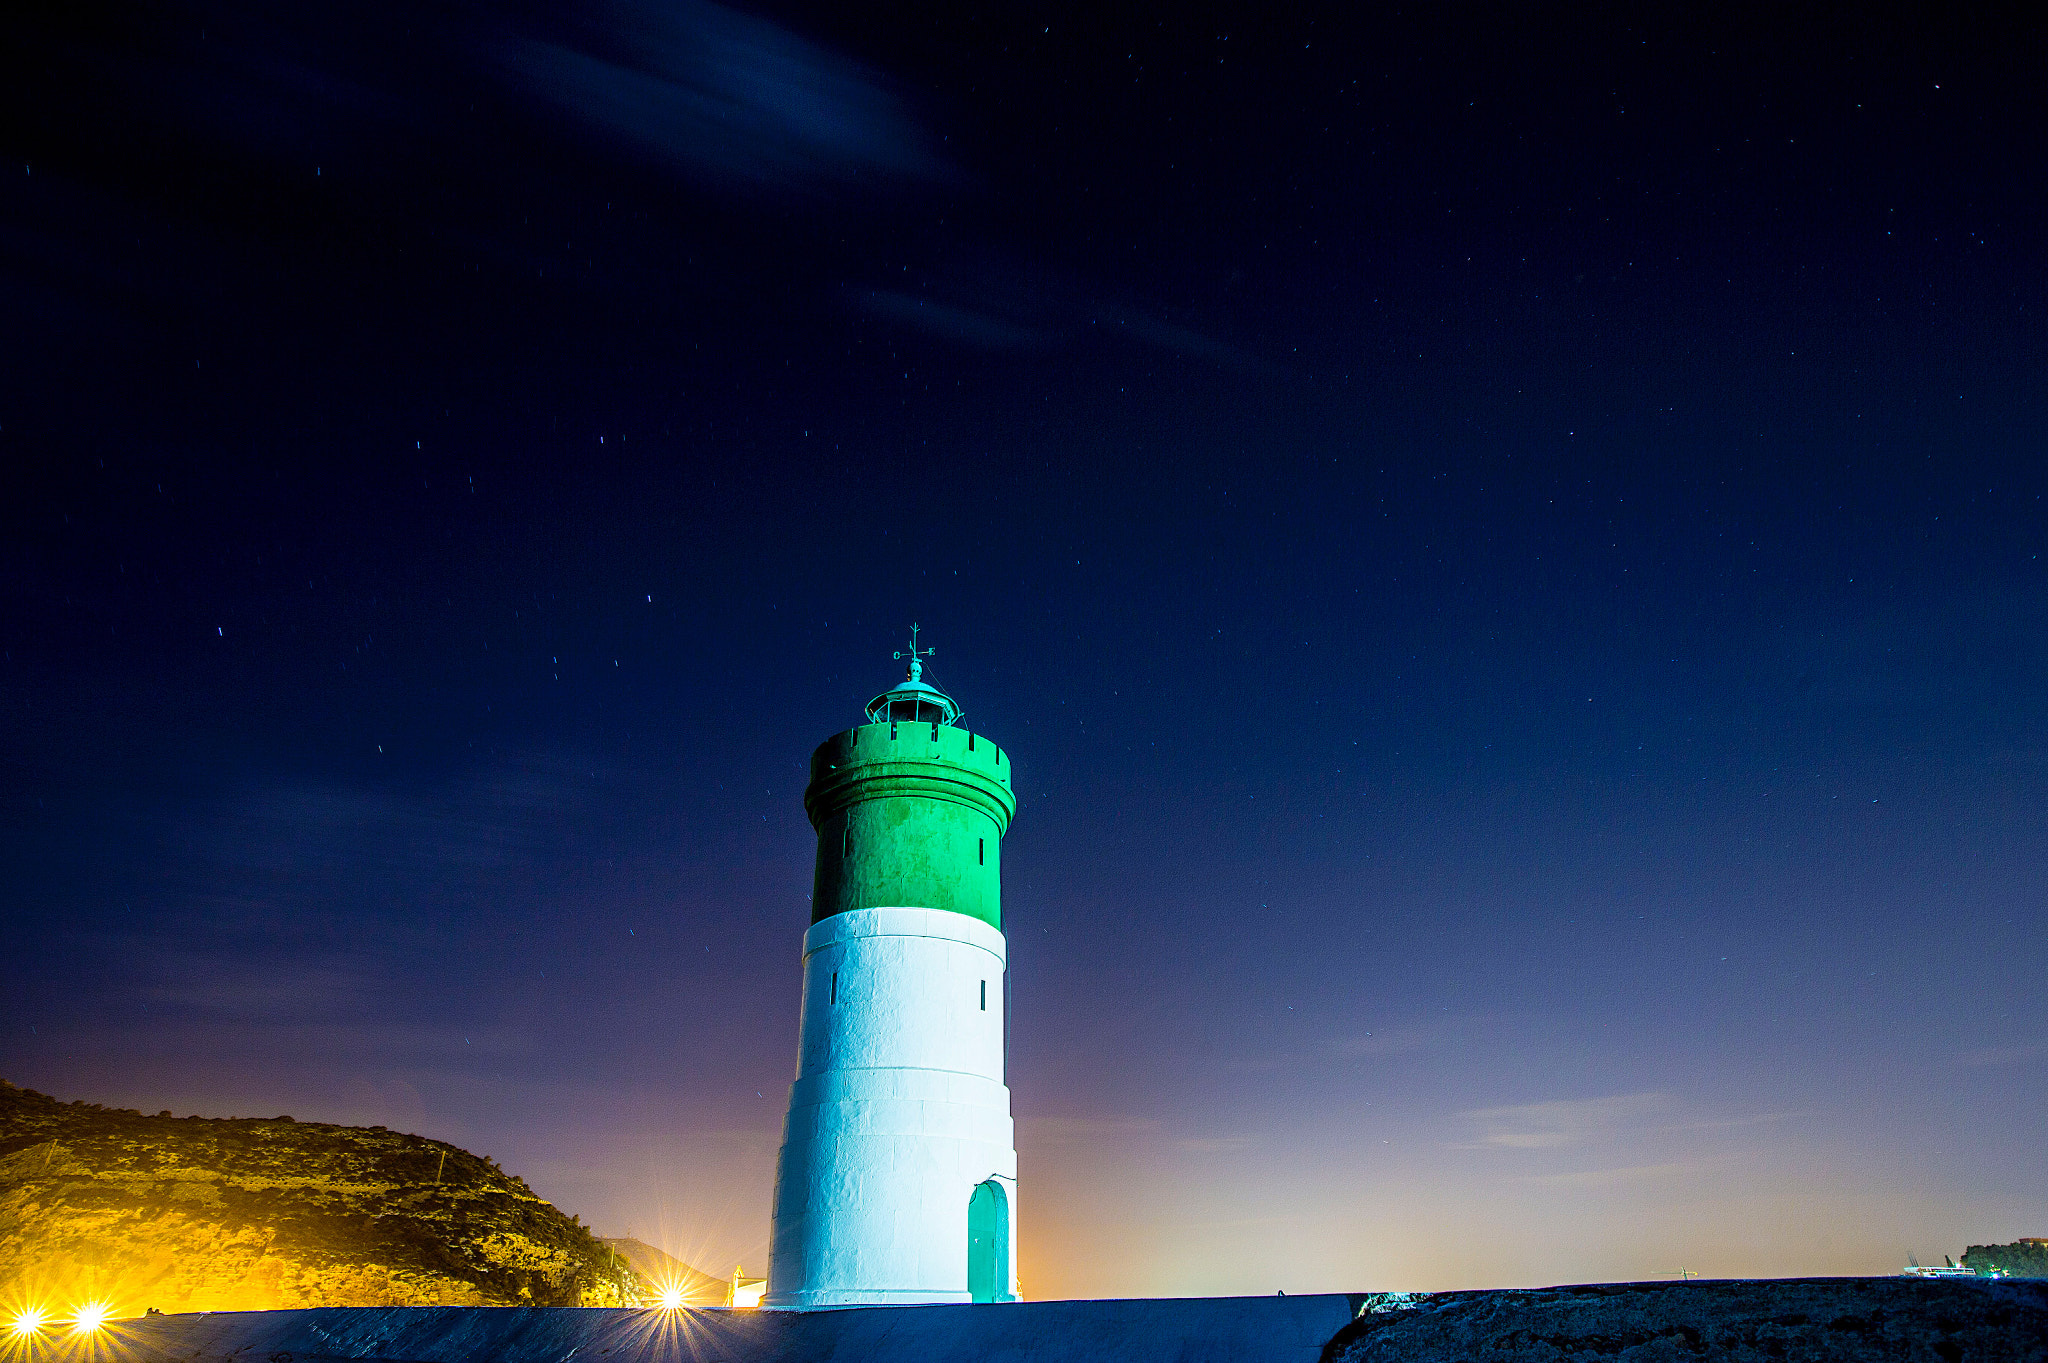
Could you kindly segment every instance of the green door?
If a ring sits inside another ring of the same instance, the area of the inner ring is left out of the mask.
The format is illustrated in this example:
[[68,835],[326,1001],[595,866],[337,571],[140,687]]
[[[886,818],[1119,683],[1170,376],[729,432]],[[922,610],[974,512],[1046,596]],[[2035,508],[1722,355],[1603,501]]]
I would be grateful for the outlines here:
[[968,1211],[968,1287],[971,1301],[979,1303],[1009,1301],[1009,1219],[1006,1193],[996,1180],[988,1180],[976,1186],[971,1195]]

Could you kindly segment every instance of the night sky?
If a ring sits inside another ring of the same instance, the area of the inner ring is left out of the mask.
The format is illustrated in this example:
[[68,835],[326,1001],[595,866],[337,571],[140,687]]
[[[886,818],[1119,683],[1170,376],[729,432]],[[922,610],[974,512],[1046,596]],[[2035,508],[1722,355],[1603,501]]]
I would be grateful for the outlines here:
[[1014,755],[1020,808],[1004,849],[1026,1296],[1443,1288],[1646,1276],[1873,1273],[2048,1229],[2048,502],[2048,40],[1943,6],[1912,22],[1841,9],[1761,19],[1715,6],[1434,8],[1347,22],[1274,8],[724,7],[696,0],[221,4],[51,4],[0,48],[0,848],[0,1076],[61,1096],[141,1109],[390,1124],[488,1153],[601,1232],[658,1241],[711,1273],[765,1267],[770,1179],[791,1074],[814,840],[799,799],[809,752],[893,680],[913,620],[970,726]]

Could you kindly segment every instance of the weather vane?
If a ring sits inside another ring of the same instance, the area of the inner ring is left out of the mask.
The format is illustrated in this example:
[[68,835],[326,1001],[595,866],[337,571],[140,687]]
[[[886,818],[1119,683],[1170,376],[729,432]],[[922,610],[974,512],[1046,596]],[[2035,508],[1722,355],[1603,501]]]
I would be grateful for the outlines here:
[[921,680],[922,658],[932,656],[935,652],[935,648],[926,648],[920,651],[918,647],[918,638],[919,626],[913,622],[908,651],[896,651],[892,657],[897,660],[909,659],[908,680],[915,682]]

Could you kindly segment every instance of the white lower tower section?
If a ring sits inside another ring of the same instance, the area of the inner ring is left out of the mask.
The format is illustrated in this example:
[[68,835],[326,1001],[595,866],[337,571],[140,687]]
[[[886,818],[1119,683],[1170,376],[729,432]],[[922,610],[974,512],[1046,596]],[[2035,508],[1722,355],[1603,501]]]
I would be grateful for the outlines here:
[[965,914],[917,907],[880,907],[839,913],[813,925],[805,935],[800,1055],[777,1171],[766,1306],[790,1308],[1016,1299],[1016,1154],[1005,1068],[1005,940],[1000,930]]

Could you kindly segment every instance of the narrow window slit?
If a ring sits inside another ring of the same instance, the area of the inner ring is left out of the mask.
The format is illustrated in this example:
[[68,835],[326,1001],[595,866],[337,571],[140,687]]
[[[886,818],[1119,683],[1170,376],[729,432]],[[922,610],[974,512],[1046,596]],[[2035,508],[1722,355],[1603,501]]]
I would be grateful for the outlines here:
[[836,1006],[838,990],[838,975],[836,971],[831,975],[829,1003]]
[[985,838],[978,839],[978,865],[985,865]]
[[980,1007],[981,1011],[986,1011],[987,1007],[987,983],[985,979],[980,982]]

